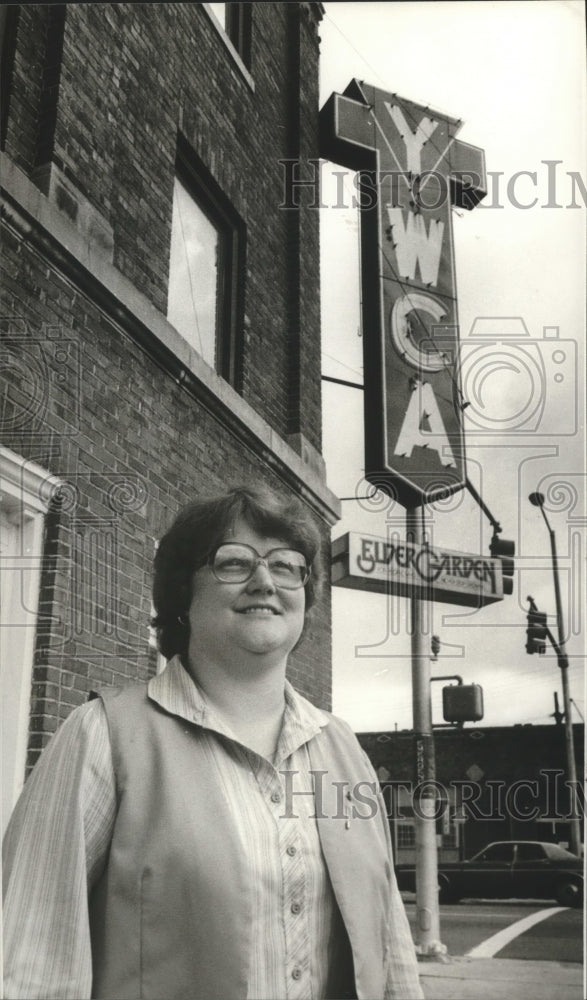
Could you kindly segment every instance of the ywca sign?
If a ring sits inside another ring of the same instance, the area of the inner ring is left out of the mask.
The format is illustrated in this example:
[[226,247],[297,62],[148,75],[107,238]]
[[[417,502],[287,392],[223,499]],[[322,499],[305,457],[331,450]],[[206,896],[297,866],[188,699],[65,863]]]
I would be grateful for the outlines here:
[[429,599],[436,601],[478,608],[503,599],[502,563],[500,559],[428,546],[421,546],[405,541],[349,532],[332,542],[331,581],[333,585],[378,593]]
[[458,325],[451,211],[453,205],[471,210],[486,194],[483,150],[455,140],[460,121],[353,79],[343,95],[334,93],[321,111],[321,155],[357,171],[361,229],[361,258],[365,385],[365,431],[366,479],[391,493],[403,506],[416,506],[464,487],[466,478],[463,434],[461,414],[463,403],[458,378]]

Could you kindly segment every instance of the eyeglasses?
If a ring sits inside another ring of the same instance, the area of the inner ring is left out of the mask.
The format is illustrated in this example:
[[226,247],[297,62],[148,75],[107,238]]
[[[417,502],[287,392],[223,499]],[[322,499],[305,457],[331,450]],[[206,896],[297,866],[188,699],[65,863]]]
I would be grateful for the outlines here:
[[226,583],[244,583],[252,577],[259,565],[266,566],[276,586],[286,589],[299,589],[305,585],[311,573],[303,554],[295,550],[286,548],[276,548],[271,550],[262,558],[252,546],[242,543],[223,543],[211,553],[208,562],[216,579]]

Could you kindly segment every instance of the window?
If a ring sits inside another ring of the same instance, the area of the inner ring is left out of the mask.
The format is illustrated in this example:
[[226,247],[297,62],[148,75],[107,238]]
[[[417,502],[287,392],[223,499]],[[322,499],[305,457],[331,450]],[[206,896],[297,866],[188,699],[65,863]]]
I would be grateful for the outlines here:
[[446,827],[444,827],[442,837],[442,848],[458,848],[460,842],[459,829],[459,825],[456,823],[452,823]]
[[403,848],[414,847],[416,842],[415,835],[415,827],[413,822],[411,823],[398,823],[397,830],[397,844],[398,848]]
[[206,361],[214,367],[216,359],[216,327],[219,302],[219,272],[222,266],[222,235],[193,198],[180,180],[176,177],[174,191],[168,313],[168,318]]
[[20,4],[0,6],[0,50],[1,54],[0,77],[0,141],[3,150],[5,144],[11,95],[17,30]]
[[210,10],[216,18],[223,30],[226,30],[226,11],[227,3],[212,2],[208,5]]
[[1,608],[0,646],[2,688],[1,704],[2,720],[2,826],[3,832],[24,781],[29,727],[32,672],[39,594],[44,522],[50,496],[60,483],[43,469],[2,447],[0,451],[1,486],[0,491],[0,526],[2,543],[0,564]]
[[541,844],[537,843],[521,843],[517,845],[517,853],[516,860],[519,862],[531,862],[539,860],[544,862],[545,858],[545,853]]
[[188,157],[182,156],[179,162],[174,188],[167,315],[169,320],[200,356],[223,377],[237,387],[239,372],[239,345],[236,335],[241,326],[241,313],[244,234],[244,227],[228,201],[210,178],[205,178],[203,170],[187,164]]
[[251,40],[251,26],[252,4],[248,3],[228,3],[223,5],[226,9],[225,18],[225,29],[230,40],[245,64],[250,70]]
[[513,844],[504,842],[491,845],[483,852],[475,856],[475,860],[484,861],[490,863],[505,863],[509,864],[513,862]]
[[213,2],[206,5],[208,9],[224,32],[246,67],[250,70],[252,3],[217,3]]

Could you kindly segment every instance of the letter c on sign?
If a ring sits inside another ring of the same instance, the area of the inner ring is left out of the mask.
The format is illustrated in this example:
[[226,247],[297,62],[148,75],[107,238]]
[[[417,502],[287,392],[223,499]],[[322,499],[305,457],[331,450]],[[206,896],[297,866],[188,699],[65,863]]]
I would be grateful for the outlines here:
[[[430,334],[422,338],[421,342],[415,341],[412,336],[408,319],[409,314],[416,310],[427,313],[432,316],[435,321],[439,322],[446,314],[442,305],[430,296],[416,292],[407,294],[395,301],[391,315],[391,336],[394,344],[400,355],[417,370],[431,372],[439,371],[446,366],[449,357],[437,349]],[[422,344],[430,343],[432,350],[423,349]]]

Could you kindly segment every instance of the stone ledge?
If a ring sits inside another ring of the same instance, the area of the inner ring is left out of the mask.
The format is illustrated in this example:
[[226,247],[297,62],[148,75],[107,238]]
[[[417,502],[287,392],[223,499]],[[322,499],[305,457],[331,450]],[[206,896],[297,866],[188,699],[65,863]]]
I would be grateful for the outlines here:
[[114,238],[112,227],[79,190],[64,174],[55,163],[51,162],[35,169],[31,175],[31,179],[55,206],[66,216],[79,232],[81,237],[98,248],[108,262],[113,263]]

